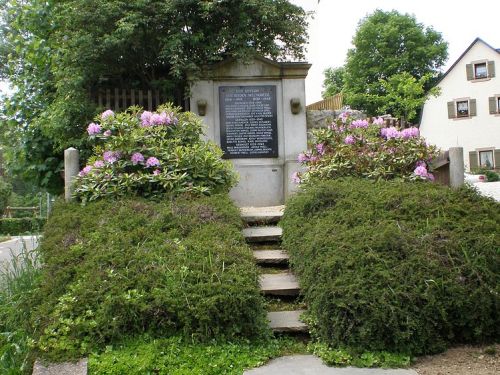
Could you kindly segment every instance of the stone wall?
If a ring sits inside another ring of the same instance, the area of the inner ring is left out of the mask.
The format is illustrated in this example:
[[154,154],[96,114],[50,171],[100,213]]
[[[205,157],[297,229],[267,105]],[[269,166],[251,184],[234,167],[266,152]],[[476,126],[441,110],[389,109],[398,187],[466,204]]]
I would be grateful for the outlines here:
[[[306,114],[307,126],[308,133],[315,128],[320,128],[325,127],[331,124],[331,122],[338,118],[340,114],[344,112],[343,110],[307,110]],[[362,119],[367,117],[362,111],[352,110],[351,113],[352,116],[357,119]]]

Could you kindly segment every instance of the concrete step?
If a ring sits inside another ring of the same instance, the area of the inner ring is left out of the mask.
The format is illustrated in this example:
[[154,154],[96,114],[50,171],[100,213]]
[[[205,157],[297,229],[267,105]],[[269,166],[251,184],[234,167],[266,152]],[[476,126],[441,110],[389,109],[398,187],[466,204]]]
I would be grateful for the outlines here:
[[294,311],[268,312],[267,317],[269,323],[269,327],[275,332],[307,333],[308,329],[307,325],[300,320],[300,316],[306,311],[304,310],[297,310]]
[[283,215],[284,207],[286,206],[272,206],[268,207],[243,207],[240,209],[242,218],[245,222],[253,224],[258,223],[276,223],[280,220]]
[[289,273],[278,273],[274,274],[264,274],[260,275],[260,288],[263,294],[267,295],[286,296],[294,296],[298,295],[300,291],[300,287],[297,280],[293,274]]
[[288,264],[289,258],[288,254],[282,250],[269,250],[254,250],[253,253],[257,264],[266,265],[284,265]]
[[261,227],[251,227],[243,229],[243,233],[248,243],[249,242],[271,242],[271,241],[275,242],[280,241],[282,234],[282,229],[276,226],[263,226]]

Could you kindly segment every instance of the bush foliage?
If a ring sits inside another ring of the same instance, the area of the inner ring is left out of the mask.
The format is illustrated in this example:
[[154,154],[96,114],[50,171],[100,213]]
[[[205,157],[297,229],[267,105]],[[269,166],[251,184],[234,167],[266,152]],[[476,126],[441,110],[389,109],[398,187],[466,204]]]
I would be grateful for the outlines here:
[[166,193],[181,193],[188,192],[205,194],[226,191],[237,181],[229,163],[221,159],[222,151],[214,143],[204,142],[201,138],[203,129],[201,120],[195,115],[167,105],[160,108],[157,113],[142,111],[137,107],[132,107],[126,112],[116,114],[109,110],[105,112],[89,125],[87,131],[91,139],[95,141],[94,153],[76,181],[75,195],[84,202],[91,201],[106,197],[117,197],[134,195],[148,197]]
[[21,218],[0,218],[0,234],[18,235],[28,233],[37,233],[41,231],[47,219],[41,218],[32,218],[25,217]]
[[326,128],[317,129],[313,130],[313,149],[301,154],[298,159],[307,169],[305,173],[293,175],[293,179],[298,183],[307,183],[318,179],[322,180],[350,176],[360,177],[377,180],[384,179],[402,178],[408,180],[434,180],[433,174],[429,172],[429,163],[437,154],[437,149],[433,146],[428,146],[425,141],[420,135],[418,129],[413,127],[399,130],[394,127],[385,128],[383,118],[369,120],[354,119],[348,111],[344,111],[339,118]]
[[309,185],[288,202],[282,224],[284,231],[284,246],[291,252],[291,262],[299,277],[317,337],[332,348],[345,347],[377,351],[385,350],[415,355],[440,351],[452,343],[471,343],[500,339],[500,253],[500,204],[467,188],[456,190],[433,184],[395,180],[376,182],[364,179],[346,178]]
[[113,201],[103,200],[83,206],[76,204],[58,204],[46,226],[40,252],[44,263],[40,293],[41,302],[34,313],[35,332],[39,333],[34,346],[51,359],[78,356],[117,340],[146,332],[154,336],[184,335],[192,340],[224,339],[259,336],[265,332],[265,318],[262,298],[259,293],[256,270],[251,253],[242,236],[239,212],[226,195],[216,195],[195,200],[184,198],[155,202],[137,199]]

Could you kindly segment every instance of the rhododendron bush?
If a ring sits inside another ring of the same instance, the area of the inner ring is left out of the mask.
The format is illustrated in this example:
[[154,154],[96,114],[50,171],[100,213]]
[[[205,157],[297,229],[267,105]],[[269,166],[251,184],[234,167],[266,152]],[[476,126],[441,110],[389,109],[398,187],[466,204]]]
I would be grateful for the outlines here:
[[427,145],[424,139],[420,137],[419,130],[413,127],[401,130],[394,127],[384,127],[384,120],[380,118],[369,120],[353,119],[347,110],[334,122],[326,128],[313,130],[313,141],[314,147],[310,150],[299,155],[298,161],[306,167],[305,172],[293,174],[292,178],[298,183],[306,183],[311,180],[318,179],[322,180],[331,179],[347,176],[353,176],[378,180],[385,179],[401,178],[411,180],[433,180],[434,178],[430,170],[430,161],[439,153],[436,147]]
[[189,112],[180,112],[181,109],[166,105],[161,107],[154,113],[142,110],[138,107],[131,107],[126,112],[116,113],[110,110],[105,111],[87,127],[88,136],[95,142],[94,152],[87,164],[80,172],[76,180],[75,196],[84,202],[91,201],[104,197],[115,197],[132,195],[149,196],[167,193],[184,193],[209,194],[221,191],[227,191],[237,180],[229,163],[221,159],[222,151],[214,143],[202,141],[202,122],[197,116]]

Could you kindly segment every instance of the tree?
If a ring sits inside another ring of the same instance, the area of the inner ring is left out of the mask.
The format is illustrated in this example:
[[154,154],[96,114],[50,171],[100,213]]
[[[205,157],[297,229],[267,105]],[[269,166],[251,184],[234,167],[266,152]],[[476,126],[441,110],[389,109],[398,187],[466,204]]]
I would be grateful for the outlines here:
[[439,87],[434,87],[426,92],[424,88],[431,79],[431,75],[427,74],[418,80],[406,71],[402,73],[393,75],[386,80],[381,80],[380,82],[385,92],[382,97],[383,105],[379,107],[378,112],[390,113],[401,119],[401,123],[411,122],[416,119],[418,111],[423,105],[429,96],[437,96],[439,93]]
[[341,93],[344,86],[345,67],[338,67],[336,68],[327,68],[324,72],[325,78],[323,82],[323,88],[325,89],[322,93],[322,97],[325,98],[331,97],[337,94]]
[[370,114],[375,114],[379,108],[383,105],[384,87],[381,82],[389,79],[391,76],[405,72],[418,80],[429,74],[433,79],[426,80],[425,91],[432,87],[433,80],[438,77],[440,69],[446,60],[447,56],[447,44],[442,38],[441,34],[430,27],[426,27],[417,21],[413,15],[401,14],[396,11],[385,12],[381,10],[377,10],[361,20],[353,40],[354,48],[349,50],[345,67],[345,82],[344,91],[346,95],[346,102],[353,107],[366,110]]
[[[189,84],[187,77],[197,78],[205,65],[232,57],[243,61],[256,53],[275,59],[303,58],[306,39],[307,15],[303,9],[285,0],[169,0],[140,0],[136,1],[108,0],[8,0],[3,7],[4,26],[0,31],[0,61],[7,62],[0,66],[0,76],[8,78],[17,90],[5,103],[3,128],[17,133],[19,145],[26,145],[35,135],[45,149],[35,151],[39,158],[35,161],[26,146],[18,159],[22,167],[37,165],[36,178],[40,183],[57,189],[62,183],[56,170],[61,168],[62,150],[70,145],[84,150],[83,157],[88,156],[90,150],[84,136],[86,123],[96,114],[97,109],[87,93],[99,87],[155,88],[160,89],[177,104],[181,104]],[[58,167],[46,165],[43,160],[54,157]]]

